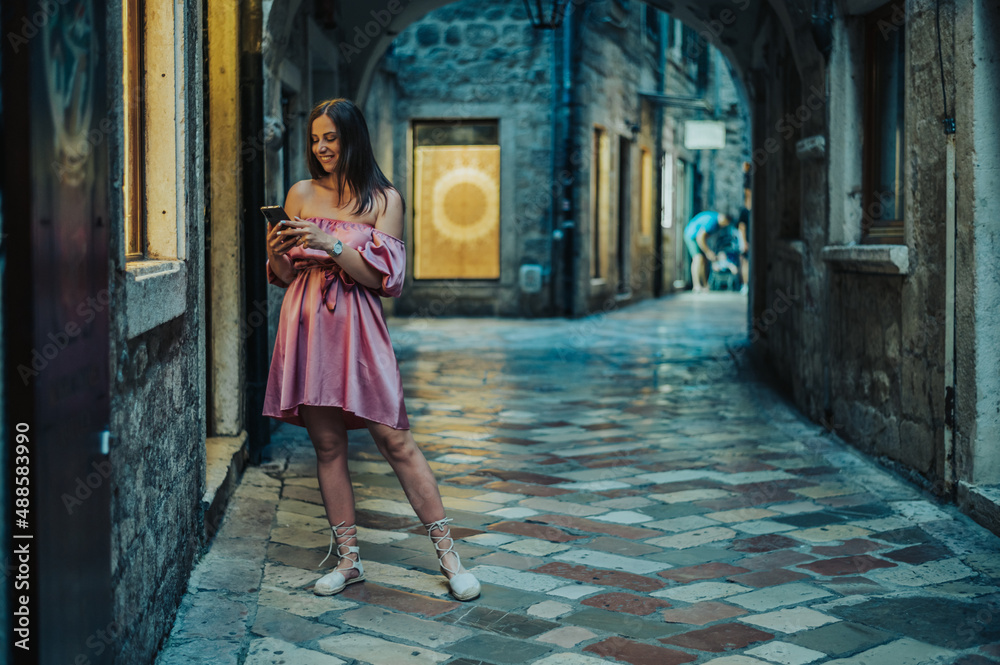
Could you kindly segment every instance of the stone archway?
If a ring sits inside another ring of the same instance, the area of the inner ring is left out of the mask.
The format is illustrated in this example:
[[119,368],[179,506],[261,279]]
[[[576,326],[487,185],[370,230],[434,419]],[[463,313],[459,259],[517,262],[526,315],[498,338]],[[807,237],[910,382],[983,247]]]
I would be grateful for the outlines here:
[[[733,64],[739,78],[748,89],[748,98],[754,98],[749,72],[766,67],[768,51],[787,49],[799,72],[812,71],[822,63],[811,22],[807,20],[812,11],[812,3],[787,3],[782,0],[725,0],[710,5],[690,1],[646,0],[646,4],[660,9],[695,29]],[[340,53],[346,64],[348,91],[362,103],[369,91],[374,70],[395,37],[410,24],[437,8],[452,4],[456,0],[414,0],[408,3],[396,1],[374,9],[368,4],[354,3],[340,7],[341,25],[348,26],[339,43]],[[569,11],[577,11],[587,6],[587,2],[576,0],[570,3]],[[771,41],[775,36],[781,38],[778,45]]]

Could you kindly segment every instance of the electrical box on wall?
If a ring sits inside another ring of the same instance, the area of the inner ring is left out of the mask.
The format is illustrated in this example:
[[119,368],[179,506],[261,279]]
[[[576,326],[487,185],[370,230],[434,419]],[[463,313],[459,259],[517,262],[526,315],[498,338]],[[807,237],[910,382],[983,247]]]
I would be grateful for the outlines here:
[[520,266],[519,277],[519,283],[521,291],[525,293],[537,293],[541,291],[542,285],[542,266],[537,264],[525,264]]

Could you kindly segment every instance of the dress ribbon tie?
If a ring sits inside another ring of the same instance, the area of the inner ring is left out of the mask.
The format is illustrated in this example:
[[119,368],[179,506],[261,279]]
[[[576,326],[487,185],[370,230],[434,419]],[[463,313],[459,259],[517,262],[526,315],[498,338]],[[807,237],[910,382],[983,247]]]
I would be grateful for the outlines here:
[[353,289],[355,281],[338,263],[330,261],[320,261],[312,259],[296,259],[295,266],[298,270],[319,269],[323,270],[324,280],[321,290],[321,297],[328,310],[334,312],[337,300],[337,289],[331,288],[338,278],[343,284],[345,291]]

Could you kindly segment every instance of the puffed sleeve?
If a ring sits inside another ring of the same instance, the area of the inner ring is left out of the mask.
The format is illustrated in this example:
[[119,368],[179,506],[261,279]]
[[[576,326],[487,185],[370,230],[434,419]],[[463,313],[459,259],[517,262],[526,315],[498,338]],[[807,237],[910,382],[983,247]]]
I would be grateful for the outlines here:
[[267,281],[272,284],[276,285],[282,288],[286,288],[287,289],[290,284],[283,281],[275,274],[270,265],[270,261],[267,259],[266,265],[266,269]]
[[405,273],[405,246],[402,240],[373,228],[371,240],[358,250],[363,260],[383,276],[381,286],[375,290],[377,294],[383,297],[398,297],[402,290]]

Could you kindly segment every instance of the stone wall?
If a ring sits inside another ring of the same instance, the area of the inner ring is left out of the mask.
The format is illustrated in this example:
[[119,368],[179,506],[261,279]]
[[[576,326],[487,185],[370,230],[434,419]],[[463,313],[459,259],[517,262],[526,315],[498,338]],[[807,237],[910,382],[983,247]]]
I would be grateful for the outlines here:
[[801,374],[797,370],[808,360],[801,358],[800,345],[803,328],[802,315],[803,272],[804,252],[801,240],[787,243],[776,243],[769,251],[771,272],[769,283],[774,287],[774,291],[767,291],[767,301],[758,315],[751,320],[750,341],[767,347],[768,355],[767,370],[785,386],[792,397],[801,403],[807,396]]
[[[548,284],[537,294],[522,293],[517,281],[521,264],[549,264],[551,252],[551,198],[548,190],[552,172],[551,135],[552,101],[550,33],[532,30],[521,2],[468,0],[433,11],[401,33],[392,45],[366,103],[366,114],[377,122],[376,151],[383,161],[390,154],[391,178],[407,200],[407,239],[412,239],[412,148],[408,131],[413,120],[496,118],[499,122],[502,170],[501,179],[500,280],[413,280],[412,243],[408,243],[411,257],[407,287],[394,304],[396,313],[404,315],[470,314],[475,315],[529,315],[549,311],[552,306]],[[387,123],[394,121],[394,131],[389,135]]]
[[[397,314],[435,314],[551,315],[559,309],[549,279],[540,294],[523,294],[516,280],[520,265],[536,263],[553,270],[552,205],[553,166],[560,167],[566,155],[552,153],[552,41],[572,38],[565,32],[532,30],[521,2],[464,0],[431,12],[399,34],[376,73],[366,103],[366,113],[380,124],[375,149],[385,162],[391,141],[393,180],[405,195],[412,195],[411,137],[407,131],[414,119],[499,118],[503,159],[511,174],[502,187],[500,280],[412,281],[395,304]],[[730,126],[730,143],[724,151],[684,151],[679,133],[683,118],[705,116],[642,101],[642,92],[690,96],[698,94],[691,58],[682,58],[678,47],[667,71],[661,73],[661,39],[666,38],[667,15],[661,13],[662,28],[645,30],[643,4],[635,3],[627,9],[595,7],[593,11],[577,12],[572,20],[584,22],[570,58],[574,102],[579,108],[573,140],[574,218],[578,230],[575,314],[604,310],[627,301],[651,297],[655,291],[657,226],[660,222],[660,153],[687,160],[706,174],[716,172],[718,177],[703,177],[699,197],[706,208],[735,210],[741,200],[741,161],[749,157],[747,118],[728,69],[717,51],[709,48],[709,103]],[[601,281],[591,281],[591,155],[594,126],[603,128],[607,136],[608,209],[601,261],[608,267]],[[641,228],[641,176],[643,148],[653,156],[653,221],[646,233]],[[672,289],[677,228],[683,229],[684,218],[662,237],[664,291]],[[628,209],[619,216],[620,147],[628,146]],[[626,219],[624,272],[618,266],[619,219]],[[384,130],[389,115],[396,126],[391,137]],[[662,135],[657,136],[661,112],[665,119]],[[408,235],[412,238],[412,215],[408,213]]]
[[114,590],[114,621],[124,628],[115,643],[116,665],[150,663],[161,638],[169,634],[186,581],[204,540],[201,499],[205,489],[205,451],[204,388],[198,381],[202,368],[197,347],[201,313],[196,310],[121,345],[112,408],[112,431],[118,432],[120,445],[113,447],[109,459],[114,470],[111,511],[112,533],[112,582]]
[[831,357],[838,359],[830,368],[830,386],[833,427],[849,439],[858,443],[869,452],[879,452],[895,457],[900,455],[899,423],[902,415],[900,357],[901,332],[899,323],[902,315],[900,293],[902,278],[837,272],[831,278],[830,322]]
[[[110,321],[111,431],[115,436],[108,459],[111,465],[111,573],[115,630],[110,631],[115,665],[143,665],[153,661],[161,640],[169,634],[194,561],[204,541],[202,497],[205,490],[205,448],[206,414],[204,277],[203,102],[200,94],[185,94],[183,112],[187,130],[178,149],[186,186],[181,207],[168,212],[184,220],[182,253],[186,264],[185,313],[129,339],[129,316],[125,288],[121,197],[111,197],[111,290]],[[177,86],[186,90],[202,90],[202,42],[189,38],[178,53]],[[188,0],[176,7],[189,34],[201,34],[201,3]],[[112,174],[123,170],[120,134],[111,143]],[[121,12],[109,11],[109,34],[115,34],[114,23],[120,20]]]
[[[940,123],[941,97],[920,91],[940,91],[941,84],[937,61],[934,3],[920,0],[908,4],[905,24],[908,61],[905,142],[905,222],[909,265],[904,278],[873,275],[852,278],[847,276],[835,278],[832,290],[844,307],[831,309],[831,317],[844,316],[846,325],[831,328],[843,331],[832,340],[832,367],[863,366],[865,374],[858,382],[864,387],[869,376],[878,384],[888,380],[888,400],[883,403],[884,389],[846,391],[834,413],[841,418],[851,440],[922,475],[937,493],[944,493],[943,473],[944,469],[943,432],[945,386],[943,381],[945,234],[945,137]],[[951,21],[942,20],[942,39],[948,42]],[[864,347],[858,347],[858,337],[863,338]],[[855,341],[845,339],[853,332]]]
[[[897,249],[906,258],[902,267],[871,259],[882,250],[872,246],[855,247],[867,222],[861,203],[863,157],[859,136],[863,107],[862,19],[842,12],[834,26],[834,44],[828,67],[799,64],[797,76],[760,80],[768,93],[759,100],[754,114],[764,121],[755,127],[755,222],[759,222],[755,260],[767,279],[754,287],[754,322],[774,303],[776,292],[801,290],[794,316],[779,316],[760,339],[761,359],[773,367],[799,406],[816,421],[940,494],[949,492],[944,431],[945,258],[945,138],[940,121],[942,116],[934,5],[925,0],[907,2],[905,21],[887,28],[906,30],[907,63],[904,152],[905,192],[905,244]],[[785,114],[806,108],[801,128],[768,149],[765,143]],[[942,3],[942,41],[952,45],[952,4]],[[953,99],[953,47],[944,48],[948,95]]]
[[1000,254],[1000,156],[996,147],[1000,144],[1000,67],[996,54],[996,36],[1000,30],[1000,6],[986,0],[956,4],[955,17],[955,73],[954,104],[957,121],[956,147],[957,159],[957,211],[958,226],[956,248],[958,269],[956,289],[958,355],[956,373],[956,430],[954,455],[960,502],[994,531],[1000,532],[1000,494],[996,493],[1000,480],[1000,332],[1000,276],[997,269],[997,258]]
[[706,169],[715,182],[711,192],[706,191],[705,198],[713,208],[723,211],[730,210],[736,215],[743,202],[744,175],[742,169],[742,162],[749,162],[751,155],[749,106],[730,65],[716,48],[709,46],[713,86],[712,101],[719,119],[725,121],[727,126],[727,144],[725,149],[706,151]]
[[[783,24],[771,17],[758,33],[755,49],[758,55],[748,72],[748,85],[753,91],[753,150],[750,163],[753,192],[749,329],[758,363],[775,376],[800,408],[815,420],[826,422],[828,403],[828,378],[827,267],[820,257],[826,243],[827,195],[825,151],[818,155],[798,154],[798,142],[826,133],[827,104],[822,58],[808,36],[789,34]],[[789,40],[804,42],[793,45]]]
[[[583,23],[582,40],[578,48],[580,64],[574,83],[581,113],[576,144],[591,155],[577,191],[581,255],[578,276],[579,312],[608,311],[617,307],[619,299],[649,297],[652,292],[653,239],[642,236],[638,223],[639,195],[638,191],[639,169],[635,155],[640,147],[655,149],[654,127],[640,121],[652,115],[639,96],[640,91],[656,91],[660,86],[654,49],[647,50],[653,40],[641,29],[639,7],[635,7],[628,17],[611,17],[596,9]],[[601,166],[607,170],[606,227],[600,229],[602,279],[591,279],[591,264],[595,259],[592,240],[597,228],[593,212],[595,162],[593,158],[594,132],[599,126],[607,137],[608,157]],[[620,184],[622,163],[627,161],[629,192],[627,208],[621,211]],[[624,266],[619,265],[619,241],[624,237],[626,244]],[[627,232],[618,230],[624,221]],[[626,147],[631,154],[623,155],[621,151]]]

